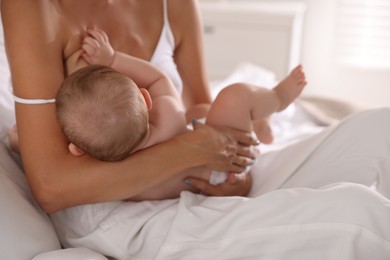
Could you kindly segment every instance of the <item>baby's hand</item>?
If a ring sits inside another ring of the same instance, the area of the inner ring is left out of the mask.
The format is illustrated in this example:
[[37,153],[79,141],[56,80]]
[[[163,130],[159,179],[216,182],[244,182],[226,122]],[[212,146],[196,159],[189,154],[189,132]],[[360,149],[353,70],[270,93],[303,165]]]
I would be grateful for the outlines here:
[[84,38],[82,46],[83,52],[82,57],[90,64],[97,64],[102,65],[111,66],[115,56],[115,52],[112,47],[110,43],[107,35],[104,31],[96,29],[88,29],[88,36]]
[[80,49],[75,52],[69,57],[67,58],[65,63],[66,69],[66,75],[70,75],[71,74],[75,71],[89,65],[84,59],[82,56],[82,55],[84,52],[84,50]]

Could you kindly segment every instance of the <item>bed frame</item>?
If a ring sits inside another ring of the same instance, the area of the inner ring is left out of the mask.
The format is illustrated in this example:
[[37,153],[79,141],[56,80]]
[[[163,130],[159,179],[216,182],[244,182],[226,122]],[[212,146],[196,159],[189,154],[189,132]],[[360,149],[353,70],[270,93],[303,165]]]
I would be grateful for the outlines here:
[[252,62],[274,72],[277,80],[283,78],[292,68],[300,62],[302,29],[305,10],[305,4],[301,3],[281,2],[257,2],[245,0],[237,1],[201,1],[200,5],[204,26],[204,40],[205,46],[206,64],[210,80],[217,80],[225,77],[230,74],[240,62]]

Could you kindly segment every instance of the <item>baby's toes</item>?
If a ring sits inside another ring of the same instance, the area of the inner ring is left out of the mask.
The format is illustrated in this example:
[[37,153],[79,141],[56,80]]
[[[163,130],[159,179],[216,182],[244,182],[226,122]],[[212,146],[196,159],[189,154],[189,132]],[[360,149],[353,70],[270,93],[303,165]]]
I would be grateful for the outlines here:
[[302,72],[302,65],[298,65],[298,66],[294,68],[292,72],[294,73],[298,73]]
[[301,80],[298,84],[300,88],[304,88],[302,87],[306,86],[307,82],[306,80]]

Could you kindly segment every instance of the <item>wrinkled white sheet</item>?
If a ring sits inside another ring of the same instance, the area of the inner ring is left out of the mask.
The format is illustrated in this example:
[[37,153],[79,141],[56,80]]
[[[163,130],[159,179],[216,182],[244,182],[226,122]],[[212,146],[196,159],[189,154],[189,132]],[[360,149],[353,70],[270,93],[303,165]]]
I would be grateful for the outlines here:
[[[268,193],[255,199],[221,199],[215,198],[211,200],[186,194],[181,197],[177,214],[165,240],[157,254],[156,259],[267,259],[278,260],[287,259],[291,260],[312,259],[389,259],[390,254],[389,229],[383,231],[376,227],[375,218],[367,218],[367,210],[371,211],[377,221],[388,222],[389,209],[382,206],[389,202],[382,197],[377,197],[364,186],[360,186],[356,184],[337,184],[319,189],[299,188],[280,190]],[[367,208],[355,207],[349,203],[357,198],[368,204]],[[321,207],[316,207],[317,203],[321,203]],[[367,222],[372,224],[367,228]],[[328,215],[327,211],[334,211]]]
[[390,259],[390,162],[390,109],[380,109],[354,115],[340,124],[298,143],[285,148],[265,154],[256,164],[253,170],[254,183],[251,198],[233,197],[226,198],[210,197],[183,192],[179,199],[156,202],[116,202],[75,207],[53,215],[52,219],[65,246],[83,246],[117,259],[278,259],[300,260],[307,259],[386,260]]

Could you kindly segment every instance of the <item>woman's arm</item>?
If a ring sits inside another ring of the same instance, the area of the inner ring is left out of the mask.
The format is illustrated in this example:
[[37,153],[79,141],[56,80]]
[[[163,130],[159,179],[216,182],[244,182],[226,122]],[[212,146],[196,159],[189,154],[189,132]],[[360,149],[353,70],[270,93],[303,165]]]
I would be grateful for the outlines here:
[[[198,1],[194,0],[185,1],[179,0],[168,0],[170,24],[173,31],[176,45],[175,54],[175,60],[183,82],[183,95],[182,93],[183,102],[187,109],[186,116],[188,122],[195,118],[200,118],[205,117],[210,107],[211,99],[204,59],[203,36],[203,26],[198,5]],[[251,183],[251,179],[249,175],[237,175],[231,174],[226,183],[222,185],[216,186],[210,184],[204,180],[192,178],[192,186],[201,190],[204,194],[217,195],[226,194],[241,195],[246,194],[249,190]]]
[[[227,145],[235,145],[235,140],[253,142],[248,135],[235,132],[225,135],[209,127],[204,128],[141,151],[122,162],[114,163],[101,162],[87,156],[75,157],[68,152],[67,143],[56,120],[54,104],[30,105],[16,104],[16,116],[20,141],[20,149],[28,181],[35,197],[45,211],[51,213],[72,206],[81,204],[126,199],[149,189],[171,178],[180,171],[192,166],[207,165],[214,169],[239,171],[243,168],[237,165],[244,165],[249,162],[245,157],[235,156],[236,150],[225,152]],[[65,44],[65,37],[60,19],[51,1],[40,0],[30,1],[2,0],[1,10],[5,34],[6,47],[10,65],[15,95],[24,98],[53,98],[64,78],[63,53]],[[138,174],[143,174],[141,179]]]
[[203,44],[203,29],[197,0],[181,1],[183,0],[172,0],[168,2],[170,24],[172,28],[175,40],[176,47],[174,55],[175,59],[183,84],[183,91],[182,98],[187,111],[186,117],[188,122],[195,118],[202,118],[207,114],[208,108],[211,103],[211,98],[205,66]]

